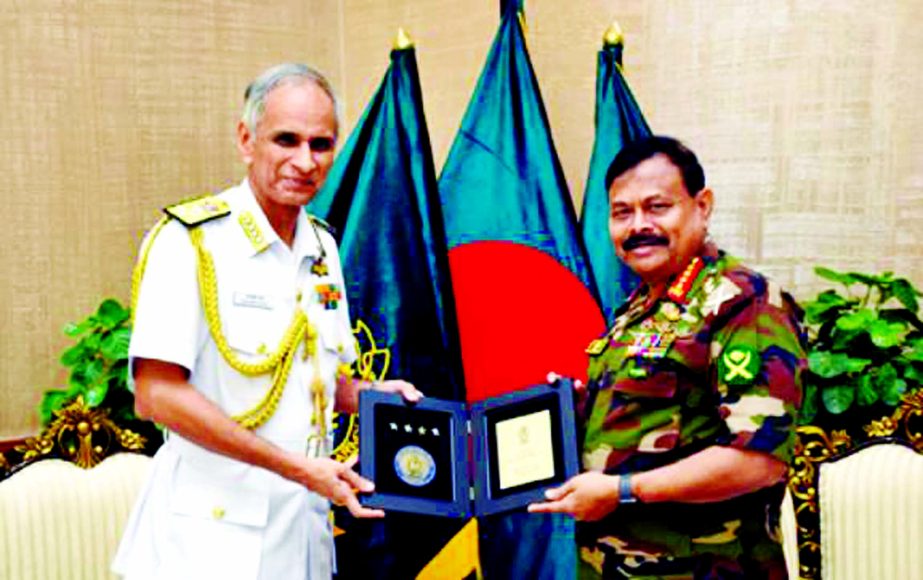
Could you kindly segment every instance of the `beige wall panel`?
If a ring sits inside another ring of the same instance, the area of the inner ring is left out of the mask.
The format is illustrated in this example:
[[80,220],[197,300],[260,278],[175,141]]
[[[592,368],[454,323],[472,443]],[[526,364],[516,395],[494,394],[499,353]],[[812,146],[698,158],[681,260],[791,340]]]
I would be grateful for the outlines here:
[[[6,179],[0,290],[0,438],[35,430],[34,408],[42,390],[63,380],[55,358],[66,342],[59,332],[64,323],[82,316],[107,293],[127,299],[129,271],[139,237],[156,216],[156,208],[179,197],[217,189],[242,177],[233,146],[233,129],[244,84],[263,67],[284,60],[308,60],[327,72],[341,94],[345,113],[344,134],[351,130],[383,75],[397,26],[404,26],[415,40],[437,171],[443,164],[497,28],[499,0],[287,0],[269,4],[212,0],[131,2],[120,0],[6,0],[0,4],[0,122],[5,136],[0,166]],[[811,271],[816,264],[865,270],[892,269],[923,284],[923,66],[923,0],[883,0],[871,8],[866,0],[669,0],[527,0],[528,42],[568,184],[579,204],[592,145],[596,56],[605,27],[616,18],[624,29],[626,75],[654,130],[680,136],[700,153],[719,204],[711,229],[718,242],[806,298],[821,286]]]
[[58,353],[69,343],[60,332],[65,323],[84,317],[106,294],[128,300],[130,270],[141,234],[157,217],[158,208],[172,200],[213,190],[242,177],[233,144],[234,128],[245,84],[264,67],[283,60],[316,60],[336,70],[336,43],[317,42],[321,35],[336,39],[336,13],[313,15],[304,2],[282,2],[268,10],[265,4],[210,0],[161,0],[154,2],[35,0],[0,2],[0,123],[5,138],[0,142],[0,169],[5,178],[3,212],[4,242],[0,248],[0,358],[0,438],[37,430],[35,408],[44,389],[63,384],[66,377],[57,362]]

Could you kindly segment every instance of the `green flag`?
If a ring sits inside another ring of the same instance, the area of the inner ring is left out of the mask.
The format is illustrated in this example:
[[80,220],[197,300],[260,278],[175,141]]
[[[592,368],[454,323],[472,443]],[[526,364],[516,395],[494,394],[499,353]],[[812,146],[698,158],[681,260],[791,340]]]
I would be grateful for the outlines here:
[[623,44],[620,32],[614,33],[612,28],[607,33],[603,48],[598,53],[596,90],[595,139],[581,212],[581,234],[589,258],[598,295],[608,324],[614,322],[614,313],[637,285],[637,277],[616,255],[608,230],[609,202],[605,184],[605,175],[610,163],[625,143],[651,134],[650,129],[623,75],[621,67]]
[[[444,229],[414,50],[407,46],[391,52],[391,63],[379,87],[337,159],[323,189],[307,209],[330,223],[337,230],[349,309],[361,348],[360,370],[376,379],[399,378],[413,382],[426,396],[464,401],[461,364]],[[346,532],[337,537],[338,578],[413,578],[465,522],[457,520],[389,512],[385,520],[353,520],[344,509],[337,513],[336,525]],[[340,418],[338,436],[347,423]]]

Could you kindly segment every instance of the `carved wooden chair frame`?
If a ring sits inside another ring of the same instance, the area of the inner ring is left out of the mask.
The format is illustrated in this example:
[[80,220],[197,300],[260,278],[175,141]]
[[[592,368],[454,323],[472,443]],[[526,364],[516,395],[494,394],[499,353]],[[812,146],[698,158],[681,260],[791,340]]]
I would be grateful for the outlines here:
[[903,396],[899,405],[892,414],[864,425],[861,430],[851,435],[845,430],[833,430],[828,432],[818,426],[810,425],[798,427],[795,455],[789,469],[789,488],[792,496],[796,521],[799,564],[799,578],[811,580],[821,578],[821,551],[819,497],[819,477],[821,464],[840,460],[870,446],[884,443],[901,444],[923,454],[923,388]]
[[65,459],[85,469],[92,468],[108,456],[121,451],[142,452],[147,442],[145,437],[131,430],[119,427],[109,416],[107,410],[87,408],[81,396],[63,408],[54,412],[54,419],[40,435],[28,439],[5,454],[0,453],[0,482],[37,461],[50,458]]

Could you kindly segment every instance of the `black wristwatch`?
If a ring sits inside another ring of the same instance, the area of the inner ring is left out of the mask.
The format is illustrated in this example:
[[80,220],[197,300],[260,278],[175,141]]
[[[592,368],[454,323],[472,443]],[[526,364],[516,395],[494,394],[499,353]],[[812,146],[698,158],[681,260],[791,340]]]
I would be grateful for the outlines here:
[[619,504],[633,504],[639,502],[639,498],[633,493],[631,485],[631,475],[627,473],[619,475]]

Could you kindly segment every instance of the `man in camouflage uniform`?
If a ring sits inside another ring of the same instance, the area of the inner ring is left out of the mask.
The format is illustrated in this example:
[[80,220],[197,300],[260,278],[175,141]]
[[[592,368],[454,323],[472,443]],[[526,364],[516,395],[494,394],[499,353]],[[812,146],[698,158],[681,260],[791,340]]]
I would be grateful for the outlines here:
[[619,256],[641,277],[642,284],[620,311],[611,330],[589,345],[589,380],[582,412],[584,472],[548,494],[548,502],[531,506],[532,511],[571,513],[577,518],[581,576],[612,578],[785,578],[786,571],[778,536],[778,512],[784,489],[784,477],[792,449],[796,411],[801,401],[800,373],[806,364],[797,305],[779,287],[725,254],[706,239],[713,198],[695,155],[678,141],[665,137],[651,137],[625,146],[612,163],[605,177],[611,200],[610,233]]

